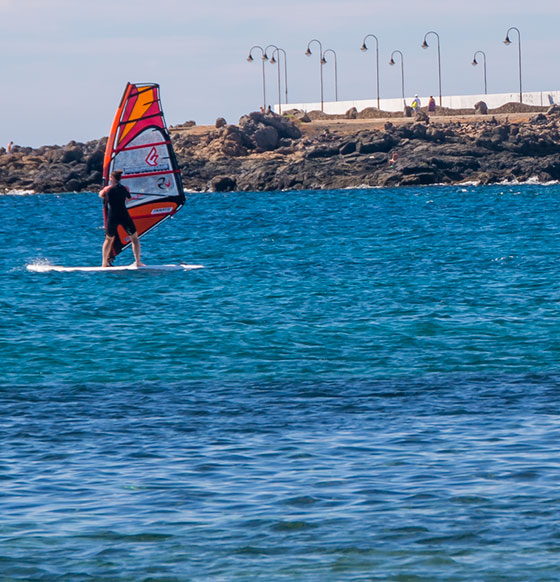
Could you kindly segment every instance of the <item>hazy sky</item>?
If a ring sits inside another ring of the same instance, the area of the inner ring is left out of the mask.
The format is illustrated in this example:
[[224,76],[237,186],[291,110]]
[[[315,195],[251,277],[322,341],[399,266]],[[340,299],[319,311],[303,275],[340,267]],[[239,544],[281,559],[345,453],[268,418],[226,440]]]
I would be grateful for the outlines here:
[[[466,94],[483,92],[482,67],[471,66],[474,50],[484,50],[488,57],[488,92],[513,92],[518,90],[516,34],[509,48],[502,43],[507,27],[518,26],[522,35],[524,91],[560,90],[560,1],[544,0],[534,3],[511,0],[471,0],[459,3],[452,0],[321,0],[286,0],[279,2],[235,0],[0,0],[1,94],[0,143],[15,142],[22,145],[63,144],[73,139],[85,141],[106,135],[126,82],[157,82],[161,84],[162,100],[169,125],[192,119],[199,124],[212,123],[221,115],[234,124],[242,114],[258,108],[262,101],[261,64],[258,58],[251,64],[245,60],[252,45],[277,44],[288,53],[288,85],[290,102],[319,100],[318,56],[304,56],[308,41],[315,37],[338,54],[339,100],[374,98],[374,51],[360,52],[363,36],[372,32],[380,39],[381,97],[400,96],[400,69],[387,64],[393,49],[403,51],[408,94],[437,94],[437,54],[434,42],[427,51],[420,48],[425,33],[434,29],[441,37],[443,94]],[[266,62],[267,94],[277,102],[276,68]],[[334,100],[332,59],[325,67],[325,100]]]

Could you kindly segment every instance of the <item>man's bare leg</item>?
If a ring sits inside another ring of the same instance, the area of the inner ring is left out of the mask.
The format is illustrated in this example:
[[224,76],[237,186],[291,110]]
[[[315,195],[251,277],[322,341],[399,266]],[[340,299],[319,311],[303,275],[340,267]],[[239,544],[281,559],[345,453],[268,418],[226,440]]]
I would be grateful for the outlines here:
[[109,258],[115,237],[106,236],[105,240],[103,244],[102,253],[102,267],[108,267],[110,266],[109,262]]
[[140,244],[139,239],[137,233],[135,233],[131,235],[131,240],[133,252],[135,259],[135,266],[139,267],[140,266],[146,266],[141,262],[140,257]]

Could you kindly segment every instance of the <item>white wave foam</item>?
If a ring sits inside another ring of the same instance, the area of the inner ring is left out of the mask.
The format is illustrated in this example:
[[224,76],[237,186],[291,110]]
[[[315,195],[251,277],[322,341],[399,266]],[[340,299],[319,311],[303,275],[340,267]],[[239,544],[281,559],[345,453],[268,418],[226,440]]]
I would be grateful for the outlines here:
[[0,195],[13,196],[24,196],[36,194],[37,193],[33,190],[19,189],[15,189],[13,190],[9,190],[2,193],[0,193]]

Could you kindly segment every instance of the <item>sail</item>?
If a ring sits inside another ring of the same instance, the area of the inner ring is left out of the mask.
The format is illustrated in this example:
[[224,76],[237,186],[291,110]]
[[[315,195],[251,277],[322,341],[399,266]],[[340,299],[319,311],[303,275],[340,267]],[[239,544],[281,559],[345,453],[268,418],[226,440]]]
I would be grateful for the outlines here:
[[[116,113],[106,147],[104,161],[104,183],[108,185],[110,173],[114,170],[122,170],[121,183],[129,188],[132,198],[127,201],[127,208],[134,222],[140,237],[177,212],[185,202],[185,197],[180,172],[167,129],[160,100],[158,84],[134,84],[128,83]],[[112,252],[112,259],[129,246],[130,238],[123,228],[119,225]]]

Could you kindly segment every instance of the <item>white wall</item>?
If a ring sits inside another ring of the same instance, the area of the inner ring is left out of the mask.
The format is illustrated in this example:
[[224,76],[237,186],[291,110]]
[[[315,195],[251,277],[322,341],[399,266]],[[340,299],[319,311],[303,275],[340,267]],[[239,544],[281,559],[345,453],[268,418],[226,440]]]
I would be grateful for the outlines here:
[[[442,96],[442,106],[457,109],[474,109],[474,104],[483,100],[489,108],[493,109],[510,102],[519,102],[519,93],[505,93],[503,94],[449,96]],[[377,108],[377,99],[364,100],[329,102],[324,102],[324,112],[330,114],[343,114],[354,106],[359,111],[369,107]],[[552,103],[560,103],[560,91],[545,91],[543,92],[535,92],[523,93],[523,104],[538,106],[548,106]],[[321,110],[321,102],[310,102],[308,103],[290,103],[281,105],[282,112],[292,109],[297,109],[305,111]],[[400,97],[396,99],[380,99],[380,109],[384,111],[403,111],[403,101]],[[420,96],[421,106],[428,105],[429,96]],[[415,96],[406,97],[406,102],[409,106]],[[275,112],[280,113],[280,107],[276,103],[273,108]],[[437,104],[439,105],[439,96],[434,96]]]

